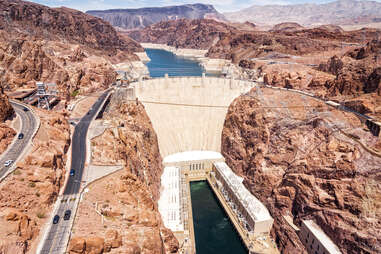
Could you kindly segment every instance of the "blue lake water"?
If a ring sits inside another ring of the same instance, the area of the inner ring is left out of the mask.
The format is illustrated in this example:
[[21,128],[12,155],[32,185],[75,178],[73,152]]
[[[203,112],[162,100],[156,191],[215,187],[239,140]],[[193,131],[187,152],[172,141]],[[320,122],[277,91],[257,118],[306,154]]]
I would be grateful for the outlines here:
[[192,205],[193,221],[194,225],[196,248],[196,254],[246,254],[248,253],[233,225],[216,197],[206,181],[202,181],[200,182],[191,182],[190,185]]
[[169,76],[201,76],[204,71],[202,67],[195,61],[181,57],[179,57],[168,51],[163,50],[159,49],[144,49],[151,60],[151,61],[146,64],[149,70],[151,77],[163,77],[167,72]]

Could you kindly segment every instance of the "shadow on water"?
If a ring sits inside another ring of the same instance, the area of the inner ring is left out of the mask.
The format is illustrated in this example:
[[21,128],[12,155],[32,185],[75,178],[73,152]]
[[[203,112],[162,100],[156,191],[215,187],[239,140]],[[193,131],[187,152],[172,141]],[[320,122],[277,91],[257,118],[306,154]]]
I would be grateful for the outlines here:
[[[146,64],[149,70],[151,77],[163,77],[167,72],[169,76],[201,76],[204,71],[202,67],[195,61],[181,57],[179,57],[168,51],[159,49],[144,49],[151,60],[151,61]],[[211,74],[210,76],[216,76]],[[209,76],[209,74],[206,75]]]
[[210,254],[214,253],[225,254],[231,253],[238,254],[248,253],[233,225],[221,205],[206,181],[199,182],[191,182],[190,186],[192,203],[192,210],[193,216],[196,246],[196,254]]

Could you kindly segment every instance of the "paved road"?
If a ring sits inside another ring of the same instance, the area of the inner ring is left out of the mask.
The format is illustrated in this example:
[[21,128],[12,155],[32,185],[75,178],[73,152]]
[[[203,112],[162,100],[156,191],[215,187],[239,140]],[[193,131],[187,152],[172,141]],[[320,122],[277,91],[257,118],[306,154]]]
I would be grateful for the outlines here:
[[[76,126],[74,132],[72,140],[72,154],[71,169],[75,169],[75,175],[70,177],[67,182],[61,202],[56,213],[60,216],[59,224],[52,224],[46,237],[40,253],[42,254],[55,253],[64,253],[69,238],[72,220],[74,219],[74,215],[79,196],[80,187],[86,159],[86,138],[88,129],[91,122],[98,112],[109,93],[109,90],[102,94],[89,111]],[[70,219],[65,221],[63,218],[66,210],[72,210],[72,215]]]
[[[11,104],[19,117],[20,117],[22,126],[21,131],[24,135],[24,139],[18,139],[17,137],[19,133],[15,137],[16,139],[5,152],[1,157],[0,162],[0,179],[6,175],[12,168],[13,164],[17,161],[22,154],[24,150],[27,146],[29,142],[32,138],[36,127],[37,127],[37,120],[34,115],[31,111],[24,111],[25,107],[15,103],[11,101]],[[11,165],[5,168],[4,164],[6,160],[12,160],[15,162]]]

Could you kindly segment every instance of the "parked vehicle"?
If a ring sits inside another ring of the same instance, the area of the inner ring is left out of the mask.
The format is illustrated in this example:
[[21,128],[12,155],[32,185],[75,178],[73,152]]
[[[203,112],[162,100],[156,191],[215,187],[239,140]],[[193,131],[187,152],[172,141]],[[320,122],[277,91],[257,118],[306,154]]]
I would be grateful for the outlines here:
[[18,135],[18,139],[23,139],[24,138],[24,134],[22,133],[21,133]]
[[74,176],[75,175],[75,171],[76,170],[72,169],[70,171],[70,176]]

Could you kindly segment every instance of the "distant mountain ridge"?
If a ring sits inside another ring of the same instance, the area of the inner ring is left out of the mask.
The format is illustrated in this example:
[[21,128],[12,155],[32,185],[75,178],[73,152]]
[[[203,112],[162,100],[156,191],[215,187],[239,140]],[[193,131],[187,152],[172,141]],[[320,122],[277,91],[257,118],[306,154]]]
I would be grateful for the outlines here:
[[376,22],[381,22],[381,3],[373,1],[339,0],[338,1],[321,4],[311,4],[279,5],[270,5],[260,6],[256,5],[236,12],[223,13],[226,18],[231,21],[238,22],[250,21],[257,24],[270,25],[286,22],[296,22],[304,26],[329,24],[342,25],[362,24]]
[[140,29],[159,22],[184,18],[189,19],[212,18],[220,20],[225,20],[224,16],[218,12],[216,10],[212,5],[198,4],[186,4],[186,5],[162,7],[158,7],[134,9],[116,9],[96,11],[97,10],[88,10],[86,13],[103,19],[115,27],[117,27],[128,30]]

